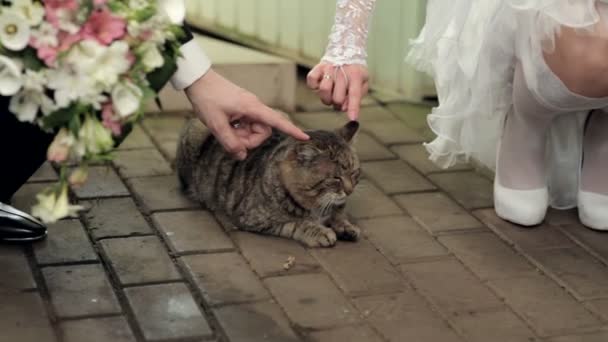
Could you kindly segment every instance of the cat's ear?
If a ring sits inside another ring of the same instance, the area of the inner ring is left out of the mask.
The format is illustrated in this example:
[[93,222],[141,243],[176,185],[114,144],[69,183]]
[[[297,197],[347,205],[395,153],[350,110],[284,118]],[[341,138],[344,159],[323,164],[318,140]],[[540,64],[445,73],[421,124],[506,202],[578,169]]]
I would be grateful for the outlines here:
[[360,126],[358,122],[356,121],[350,121],[343,127],[337,130],[337,134],[341,136],[346,142],[351,143],[352,143],[354,137],[358,131]]
[[302,144],[298,144],[295,149],[296,155],[297,160],[301,163],[308,163],[312,161],[322,153],[318,148],[311,144],[304,143]]

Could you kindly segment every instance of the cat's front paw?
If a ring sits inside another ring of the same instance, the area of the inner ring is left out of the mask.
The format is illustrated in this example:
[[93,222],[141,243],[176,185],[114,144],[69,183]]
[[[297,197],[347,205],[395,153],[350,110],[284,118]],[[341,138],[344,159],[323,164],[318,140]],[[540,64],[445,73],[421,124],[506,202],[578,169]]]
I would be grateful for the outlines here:
[[360,228],[345,220],[340,222],[336,223],[332,226],[339,240],[350,241],[357,241],[361,233]]
[[314,248],[321,247],[332,247],[336,244],[337,240],[336,233],[332,230],[327,228],[323,228],[319,227],[318,229],[302,238],[301,241],[303,243],[308,247]]

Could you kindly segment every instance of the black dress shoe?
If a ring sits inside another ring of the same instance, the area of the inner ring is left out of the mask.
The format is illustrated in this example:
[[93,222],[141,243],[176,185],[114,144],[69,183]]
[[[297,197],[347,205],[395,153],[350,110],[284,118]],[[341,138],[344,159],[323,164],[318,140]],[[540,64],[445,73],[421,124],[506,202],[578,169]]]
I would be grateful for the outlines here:
[[0,203],[0,242],[10,242],[14,243],[25,242],[32,242],[44,239],[47,234],[47,229],[45,225],[35,218],[10,206]]

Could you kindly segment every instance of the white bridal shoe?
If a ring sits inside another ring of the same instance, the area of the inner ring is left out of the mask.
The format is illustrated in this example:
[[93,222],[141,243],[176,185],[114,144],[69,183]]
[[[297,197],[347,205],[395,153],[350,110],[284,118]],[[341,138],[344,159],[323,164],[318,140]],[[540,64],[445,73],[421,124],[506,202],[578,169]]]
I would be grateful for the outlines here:
[[494,198],[495,210],[498,216],[503,219],[523,226],[532,226],[539,225],[545,218],[549,202],[549,197],[548,188],[544,188],[528,190],[516,190],[503,187],[499,183],[497,173],[494,183]]
[[578,197],[578,206],[579,218],[582,224],[589,228],[596,230],[608,231],[608,196],[590,192],[579,190]]
[[497,147],[496,160],[496,169],[494,183],[494,199],[495,213],[502,219],[523,226],[532,226],[539,225],[544,220],[549,204],[549,192],[546,186],[542,188],[526,190],[518,190],[507,188],[501,185],[499,181],[499,165],[501,145],[500,140]]

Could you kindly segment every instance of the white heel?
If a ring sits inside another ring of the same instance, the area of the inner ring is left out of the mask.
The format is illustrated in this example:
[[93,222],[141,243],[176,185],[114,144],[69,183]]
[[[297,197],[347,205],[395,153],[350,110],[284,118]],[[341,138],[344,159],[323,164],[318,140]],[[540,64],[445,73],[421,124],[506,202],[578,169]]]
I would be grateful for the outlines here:
[[587,227],[595,230],[608,231],[608,196],[590,192],[579,190],[578,197],[578,209],[580,222]]
[[505,188],[499,184],[497,174],[494,184],[494,198],[495,210],[498,216],[503,219],[523,226],[533,226],[541,224],[546,216],[549,200],[548,188],[544,188],[529,190],[516,190]]
[[[496,169],[494,183],[494,205],[497,216],[504,220],[523,226],[535,226],[542,223],[546,215],[549,204],[549,192],[547,186],[538,189],[522,190],[517,190],[504,187],[499,182],[499,168],[500,153],[502,142],[502,133],[501,138],[498,143],[496,155]],[[503,132],[505,127],[507,118],[503,124]]]

